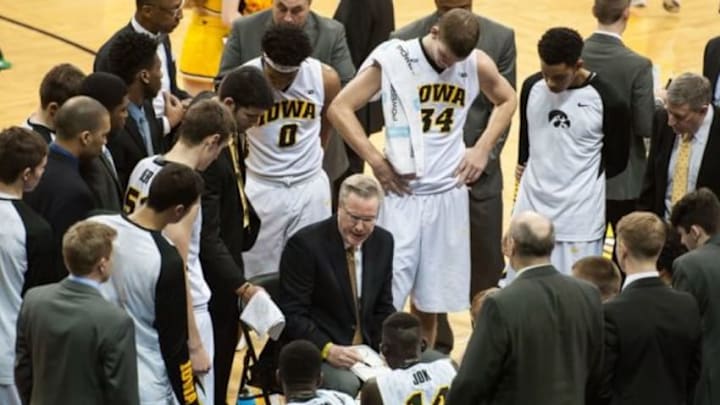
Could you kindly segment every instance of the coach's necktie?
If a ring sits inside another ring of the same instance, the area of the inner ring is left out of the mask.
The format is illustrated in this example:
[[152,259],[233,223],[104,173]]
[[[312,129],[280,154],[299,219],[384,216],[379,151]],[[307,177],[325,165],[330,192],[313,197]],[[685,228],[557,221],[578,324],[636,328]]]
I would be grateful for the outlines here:
[[149,125],[144,115],[144,109],[141,109],[142,115],[138,118],[137,122],[140,133],[146,148],[147,156],[154,156],[154,149]]
[[353,303],[355,311],[355,315],[356,319],[355,328],[352,344],[357,345],[362,344],[362,338],[360,318],[360,311],[358,303],[357,284],[356,266],[355,257],[355,247],[351,247],[346,250],[346,255],[348,275],[350,282]]
[[236,135],[231,135],[228,147],[230,150],[231,158],[236,179],[243,212],[243,228],[247,228],[250,224],[250,216],[248,202],[244,190],[244,183],[240,166],[240,158],[238,136]]
[[687,193],[688,189],[689,166],[691,142],[692,137],[684,133],[680,138],[675,168],[673,174],[671,196],[671,204],[674,205]]

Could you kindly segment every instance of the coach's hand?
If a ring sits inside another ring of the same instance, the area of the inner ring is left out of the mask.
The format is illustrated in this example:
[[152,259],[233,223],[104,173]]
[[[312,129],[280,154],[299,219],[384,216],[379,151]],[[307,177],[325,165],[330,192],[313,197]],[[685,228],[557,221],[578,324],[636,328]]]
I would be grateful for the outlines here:
[[458,185],[465,184],[470,184],[476,181],[483,172],[487,165],[489,160],[490,151],[478,146],[473,146],[475,147],[467,148],[464,156],[454,174],[458,181]]
[[329,350],[326,361],[336,368],[349,368],[356,363],[361,361],[362,359],[361,355],[357,351],[350,347],[337,345],[332,345]]
[[207,374],[211,367],[211,360],[208,354],[203,345],[200,345],[195,348],[190,349],[190,358],[192,366],[193,373],[198,375]]
[[393,193],[399,195],[408,195],[412,193],[409,185],[409,180],[415,176],[402,176],[397,173],[386,159],[382,159],[377,161],[371,165],[374,174],[386,193]]
[[174,128],[179,125],[183,118],[185,110],[181,101],[175,96],[171,94],[166,91],[163,91],[163,96],[165,100],[165,104],[164,113],[168,120],[171,127]]

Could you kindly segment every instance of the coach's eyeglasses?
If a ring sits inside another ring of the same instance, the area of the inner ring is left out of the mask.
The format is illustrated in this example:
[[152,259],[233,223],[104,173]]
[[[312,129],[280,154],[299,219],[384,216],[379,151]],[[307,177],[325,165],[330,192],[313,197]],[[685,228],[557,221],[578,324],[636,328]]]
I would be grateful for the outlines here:
[[372,225],[376,223],[377,217],[365,217],[356,215],[347,210],[345,207],[341,207],[343,211],[347,214],[354,224],[361,223],[368,225]]

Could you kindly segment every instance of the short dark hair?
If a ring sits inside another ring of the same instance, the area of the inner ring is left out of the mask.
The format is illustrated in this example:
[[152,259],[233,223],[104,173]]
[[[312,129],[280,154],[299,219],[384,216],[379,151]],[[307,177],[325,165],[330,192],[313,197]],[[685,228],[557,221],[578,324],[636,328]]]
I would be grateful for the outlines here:
[[86,220],[76,223],[67,230],[62,239],[62,250],[63,258],[69,270],[73,275],[82,276],[90,274],[97,263],[103,258],[110,258],[112,252],[113,242],[117,235],[117,231],[108,225],[90,220]]
[[81,84],[86,75],[77,67],[68,63],[64,63],[55,66],[46,73],[41,83],[39,92],[41,108],[45,109],[50,103],[54,102],[61,106],[66,100],[79,94]]
[[288,386],[317,383],[321,374],[321,370],[322,360],[320,351],[314,344],[306,340],[300,340],[293,341],[284,346],[279,355],[278,370],[279,378],[282,383]]
[[132,31],[127,31],[118,35],[112,43],[108,52],[109,66],[109,72],[118,76],[128,85],[132,84],[135,80],[137,73],[144,69],[151,69],[155,61],[156,53],[158,45],[158,41],[148,35]]
[[665,271],[672,275],[673,271],[672,265],[675,259],[687,252],[687,248],[682,244],[680,236],[677,230],[672,227],[669,223],[666,223],[666,240],[662,250],[657,260],[657,269],[660,271]]
[[418,317],[412,314],[404,312],[395,312],[387,317],[383,322],[382,331],[382,339],[383,351],[391,353],[398,356],[411,357],[416,355],[418,347],[422,341],[421,325]]
[[274,103],[272,89],[265,76],[260,69],[252,66],[242,66],[233,70],[226,75],[219,86],[218,95],[221,100],[231,98],[235,104],[235,108],[245,108],[252,107],[265,110],[270,108]]
[[551,254],[555,244],[555,236],[554,227],[551,222],[549,225],[549,232],[545,235],[537,234],[528,223],[522,222],[516,224],[511,228],[510,235],[514,243],[517,255],[523,257],[545,257]]
[[583,40],[579,33],[571,28],[561,27],[557,27],[549,29],[545,32],[538,43],[538,50],[541,60],[548,65],[555,65],[560,64],[573,65],[577,63],[580,58],[583,47]]
[[231,134],[235,133],[235,122],[234,118],[227,108],[214,99],[207,99],[195,103],[186,111],[179,129],[179,138],[191,145],[198,145],[207,137],[216,134],[220,134],[220,141],[223,142],[229,138]]
[[198,172],[187,166],[180,164],[168,162],[153,178],[149,190],[146,205],[153,210],[157,212],[161,212],[178,205],[189,207],[193,205],[198,199],[202,193],[204,185],[204,181]]
[[84,131],[96,131],[101,127],[104,117],[109,117],[109,113],[107,109],[95,99],[85,96],[77,96],[68,100],[57,112],[55,119],[56,138],[63,140],[69,140],[74,138]]
[[31,130],[17,126],[13,126],[3,130],[0,134],[0,182],[7,184],[14,183],[26,168],[36,168],[48,153],[48,146],[44,139],[38,134]]
[[94,72],[86,77],[82,82],[79,94],[90,97],[98,101],[109,111],[113,110],[123,103],[124,98],[128,94],[128,90],[124,81],[116,75],[105,72]]
[[681,227],[685,232],[689,232],[692,225],[697,225],[710,235],[717,233],[720,226],[720,202],[714,192],[707,188],[701,188],[686,195],[674,205],[670,217],[670,221],[674,228]]
[[290,66],[299,66],[308,57],[312,54],[313,49],[307,34],[300,28],[287,24],[277,24],[266,31],[263,36],[261,44],[263,52],[274,62],[281,65]]
[[608,298],[618,293],[621,281],[621,274],[616,264],[611,260],[602,256],[589,256],[576,261],[572,266],[573,271],[577,277],[590,282],[598,288],[603,298]]
[[594,16],[600,24],[608,25],[617,22],[622,16],[625,10],[630,7],[630,0],[595,0],[592,11]]
[[467,10],[458,8],[449,11],[443,14],[440,18],[437,24],[439,32],[439,39],[453,52],[454,56],[464,59],[475,49],[480,33],[480,28],[478,20],[473,13]]
[[654,258],[659,255],[666,240],[666,226],[662,220],[655,214],[650,212],[633,212],[621,218],[616,227],[616,234],[617,240],[625,246],[631,256],[641,259],[645,259]]

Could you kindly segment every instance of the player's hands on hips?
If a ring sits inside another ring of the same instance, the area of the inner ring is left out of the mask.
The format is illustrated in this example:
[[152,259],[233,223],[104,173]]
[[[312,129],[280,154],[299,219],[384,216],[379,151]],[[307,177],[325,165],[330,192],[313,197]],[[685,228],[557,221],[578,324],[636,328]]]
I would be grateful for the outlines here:
[[489,151],[476,147],[470,147],[472,148],[467,148],[464,156],[454,174],[458,180],[458,184],[469,184],[475,182],[483,172],[487,165],[489,160]]
[[397,173],[386,159],[382,159],[371,166],[375,176],[383,188],[387,193],[393,193],[399,195],[408,195],[412,193],[409,185],[409,180],[413,176],[402,176]]
[[208,354],[203,345],[200,345],[194,349],[190,349],[190,358],[194,375],[195,373],[200,375],[208,373],[211,367],[211,360]]
[[332,345],[329,350],[326,361],[336,368],[349,368],[356,363],[362,360],[361,355],[357,351],[350,347],[337,345]]

